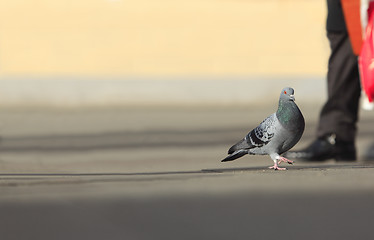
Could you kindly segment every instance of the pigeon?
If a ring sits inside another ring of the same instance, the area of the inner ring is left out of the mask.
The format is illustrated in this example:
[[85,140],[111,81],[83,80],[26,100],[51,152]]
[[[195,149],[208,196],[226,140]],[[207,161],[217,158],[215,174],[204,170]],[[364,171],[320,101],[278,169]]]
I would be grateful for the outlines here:
[[269,155],[274,162],[274,165],[268,168],[276,170],[286,170],[286,168],[281,168],[278,166],[282,161],[291,164],[294,162],[280,155],[292,148],[300,139],[304,131],[305,125],[304,117],[295,102],[294,93],[294,89],[290,87],[286,87],[281,92],[277,111],[264,120],[255,128],[247,134],[244,138],[234,145],[228,150],[228,155],[222,162],[232,161],[247,154],[254,155]]

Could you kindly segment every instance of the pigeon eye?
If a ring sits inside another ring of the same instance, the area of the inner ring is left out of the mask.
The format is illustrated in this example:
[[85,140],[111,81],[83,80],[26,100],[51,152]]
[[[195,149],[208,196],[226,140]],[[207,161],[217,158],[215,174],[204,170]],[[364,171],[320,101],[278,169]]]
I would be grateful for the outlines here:
[[285,92],[284,90],[284,94],[287,94],[286,90]]

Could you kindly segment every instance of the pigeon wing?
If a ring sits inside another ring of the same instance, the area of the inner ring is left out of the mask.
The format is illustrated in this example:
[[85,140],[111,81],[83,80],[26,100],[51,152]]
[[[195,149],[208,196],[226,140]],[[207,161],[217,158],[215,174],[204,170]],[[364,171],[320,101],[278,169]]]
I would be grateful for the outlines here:
[[254,148],[259,148],[269,143],[274,135],[275,129],[275,121],[277,121],[276,116],[277,115],[273,114],[268,117],[258,126],[247,134],[243,139],[234,145],[229,149],[228,154],[231,154],[239,150],[248,150]]

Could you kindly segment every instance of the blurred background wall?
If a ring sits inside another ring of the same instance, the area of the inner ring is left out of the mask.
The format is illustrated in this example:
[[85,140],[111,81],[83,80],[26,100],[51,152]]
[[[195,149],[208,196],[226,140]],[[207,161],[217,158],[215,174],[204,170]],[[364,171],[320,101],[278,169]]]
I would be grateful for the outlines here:
[[312,100],[317,97],[308,94],[314,88],[323,88],[329,49],[325,34],[326,2],[317,0],[139,0],[134,1],[126,0],[0,0],[0,85],[0,105],[49,104],[61,105],[179,103],[229,103],[254,101],[265,91],[274,91],[278,93],[284,84],[292,85]]

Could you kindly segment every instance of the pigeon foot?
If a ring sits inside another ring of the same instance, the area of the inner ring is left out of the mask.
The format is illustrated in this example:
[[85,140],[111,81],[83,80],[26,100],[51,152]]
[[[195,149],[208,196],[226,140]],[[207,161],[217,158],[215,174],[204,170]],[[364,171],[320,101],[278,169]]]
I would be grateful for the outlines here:
[[293,161],[292,161],[284,157],[279,156],[278,160],[278,164],[282,163],[283,162],[290,164],[293,164],[295,162]]
[[273,166],[269,167],[269,169],[280,170],[288,170],[286,168],[282,168],[278,167],[276,164]]

